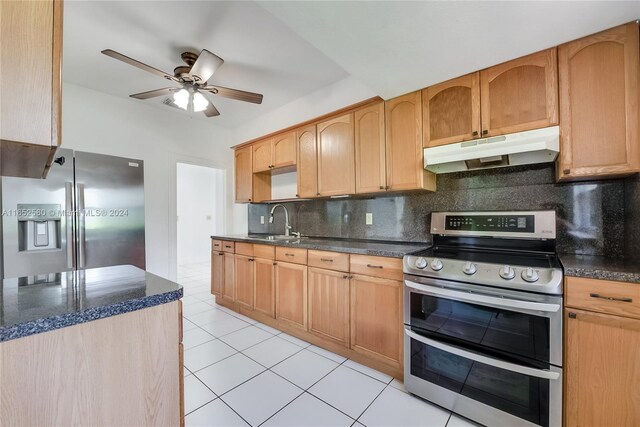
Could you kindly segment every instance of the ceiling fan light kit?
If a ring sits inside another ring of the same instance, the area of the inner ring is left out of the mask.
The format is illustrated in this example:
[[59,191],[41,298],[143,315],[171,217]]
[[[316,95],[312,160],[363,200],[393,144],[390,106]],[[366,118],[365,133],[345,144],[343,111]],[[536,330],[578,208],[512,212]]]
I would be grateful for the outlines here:
[[201,51],[200,55],[190,52],[185,52],[180,56],[186,64],[176,67],[172,75],[117,52],[110,49],[102,50],[103,54],[174,82],[182,86],[154,90],[130,95],[132,97],[138,99],[146,99],[173,94],[172,98],[164,98],[163,104],[189,111],[202,112],[209,118],[220,114],[214,105],[201,92],[207,92],[211,94],[231,99],[258,104],[261,104],[263,98],[261,94],[206,84],[219,67],[225,63],[223,59],[205,49]]

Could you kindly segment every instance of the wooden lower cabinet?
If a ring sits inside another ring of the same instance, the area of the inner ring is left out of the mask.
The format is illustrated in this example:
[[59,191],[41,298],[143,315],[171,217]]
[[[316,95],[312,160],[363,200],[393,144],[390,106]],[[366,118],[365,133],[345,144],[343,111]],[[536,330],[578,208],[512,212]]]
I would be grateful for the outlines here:
[[611,426],[619,427],[640,425],[640,320],[613,315],[597,313],[570,308],[565,308],[565,426]]
[[307,266],[303,265],[281,262],[276,262],[275,269],[276,299],[276,318],[299,328],[307,330]]
[[349,332],[350,328],[349,315],[349,275],[346,273],[309,267],[308,272],[308,328],[310,332],[345,346],[349,346]]
[[225,274],[224,273],[224,252],[212,251],[211,256],[211,293],[217,297],[221,297],[223,292]]
[[236,302],[248,308],[253,309],[254,291],[254,271],[253,258],[248,256],[235,254],[235,298]]
[[235,267],[235,259],[233,253],[224,252],[224,284],[222,290],[222,295],[223,299],[230,301],[235,301],[235,273],[234,275]]
[[403,350],[403,318],[402,281],[383,279],[359,275],[353,275],[350,282],[350,289],[351,349],[399,368],[402,364]]
[[275,264],[272,259],[255,258],[253,264],[254,262],[254,309],[263,313],[271,317],[275,317],[275,303],[274,270]]

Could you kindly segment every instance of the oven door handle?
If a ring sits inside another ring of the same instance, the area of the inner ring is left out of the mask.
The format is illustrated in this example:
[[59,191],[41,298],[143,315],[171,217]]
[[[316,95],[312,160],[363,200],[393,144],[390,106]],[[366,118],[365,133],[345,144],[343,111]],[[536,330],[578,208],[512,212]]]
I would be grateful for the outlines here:
[[546,312],[553,313],[558,312],[561,308],[559,304],[553,304],[516,300],[491,296],[475,292],[471,293],[457,291],[444,288],[438,288],[430,286],[418,284],[411,281],[405,280],[405,285],[422,293],[474,304],[487,305],[499,308],[524,310],[532,312]]
[[436,348],[445,352],[449,353],[471,360],[501,369],[507,370],[525,375],[543,379],[556,380],[560,377],[560,373],[546,370],[536,369],[507,362],[498,359],[492,358],[471,352],[457,347],[451,346],[415,333],[405,327],[405,335],[422,343]]

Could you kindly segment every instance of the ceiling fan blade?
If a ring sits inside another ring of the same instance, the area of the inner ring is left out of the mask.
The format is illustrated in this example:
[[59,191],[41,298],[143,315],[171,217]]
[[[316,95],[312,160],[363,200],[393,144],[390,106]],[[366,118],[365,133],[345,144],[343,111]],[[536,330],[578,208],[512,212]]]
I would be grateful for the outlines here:
[[203,49],[198,57],[198,58],[191,68],[190,73],[195,80],[201,83],[205,83],[225,61],[216,55],[205,49]]
[[110,49],[102,50],[102,53],[113,58],[134,66],[141,69],[151,73],[165,78],[177,82],[180,80],[170,74],[155,68],[129,57],[117,52]]
[[202,112],[208,117],[212,117],[220,115],[220,113],[214,105],[209,101],[207,108]]
[[130,95],[130,97],[132,97],[138,99],[147,99],[164,95],[168,95],[173,92],[178,90],[181,88],[162,88],[164,89],[159,89]]
[[261,94],[250,92],[234,89],[218,86],[206,86],[202,88],[202,89],[223,97],[257,104],[261,104],[263,99],[263,95]]

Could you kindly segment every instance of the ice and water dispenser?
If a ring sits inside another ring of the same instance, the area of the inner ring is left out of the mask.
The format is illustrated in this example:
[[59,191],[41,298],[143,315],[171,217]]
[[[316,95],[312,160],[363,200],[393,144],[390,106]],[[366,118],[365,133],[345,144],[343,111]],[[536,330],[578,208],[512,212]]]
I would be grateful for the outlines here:
[[62,214],[61,206],[57,204],[17,204],[18,235],[18,250],[29,252],[56,249],[60,249],[62,244],[61,236]]

